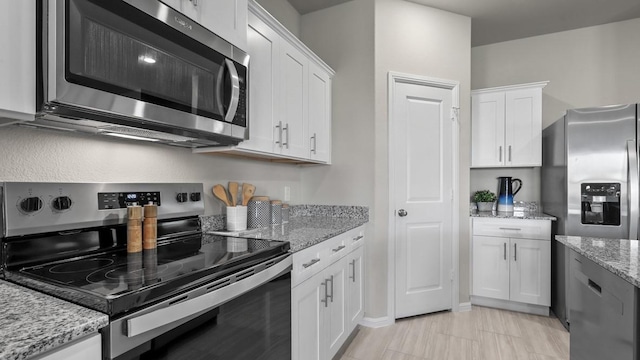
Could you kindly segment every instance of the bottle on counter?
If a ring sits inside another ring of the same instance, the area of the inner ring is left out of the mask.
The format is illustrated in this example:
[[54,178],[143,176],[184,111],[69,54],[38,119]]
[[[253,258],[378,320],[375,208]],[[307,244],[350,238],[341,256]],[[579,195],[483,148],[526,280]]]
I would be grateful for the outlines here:
[[143,215],[142,207],[134,203],[134,204],[127,207],[127,253],[136,253],[142,251],[142,213]]
[[144,206],[144,220],[143,235],[142,246],[144,250],[149,250],[157,248],[157,205],[151,203]]

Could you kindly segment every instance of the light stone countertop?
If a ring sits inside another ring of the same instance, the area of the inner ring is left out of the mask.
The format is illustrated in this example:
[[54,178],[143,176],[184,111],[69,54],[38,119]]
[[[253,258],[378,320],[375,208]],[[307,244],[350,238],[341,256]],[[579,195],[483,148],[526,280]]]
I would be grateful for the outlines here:
[[551,215],[545,214],[541,212],[517,211],[509,212],[487,211],[479,211],[475,210],[470,212],[470,217],[475,218],[490,218],[513,219],[542,220],[550,220],[554,221],[558,219]]
[[590,237],[570,236],[556,235],[555,239],[569,248],[584,256],[599,265],[637,287],[640,287],[640,244],[638,240],[612,239]]
[[101,328],[108,325],[108,315],[29,289],[4,281],[0,279],[0,360],[21,360],[40,354],[72,341],[97,332]]
[[[289,223],[262,228],[230,233],[213,228],[205,229],[207,233],[213,234],[286,241],[290,242],[290,252],[297,252],[360,226],[368,222],[368,208],[356,206],[333,206],[304,205],[300,206],[293,206]],[[215,223],[219,226],[225,221],[214,221],[209,218],[208,223]]]

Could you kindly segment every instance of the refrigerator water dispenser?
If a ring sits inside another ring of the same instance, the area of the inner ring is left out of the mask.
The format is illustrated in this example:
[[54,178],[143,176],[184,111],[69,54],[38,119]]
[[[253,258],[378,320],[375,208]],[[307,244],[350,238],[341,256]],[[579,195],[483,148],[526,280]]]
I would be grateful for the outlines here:
[[620,183],[581,183],[581,220],[582,224],[597,225],[607,225],[618,226],[621,224],[620,219]]

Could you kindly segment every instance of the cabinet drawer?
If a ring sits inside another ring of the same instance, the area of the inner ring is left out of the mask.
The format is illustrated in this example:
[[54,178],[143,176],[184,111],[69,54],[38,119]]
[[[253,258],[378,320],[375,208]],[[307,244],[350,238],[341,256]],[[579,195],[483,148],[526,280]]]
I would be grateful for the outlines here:
[[329,263],[326,250],[323,242],[300,251],[293,254],[292,284],[293,287],[311,277],[326,267]]
[[501,219],[483,218],[481,219],[474,219],[473,224],[473,235],[480,236],[489,236],[511,238],[520,238],[546,240],[550,242],[551,226],[551,220],[545,220],[510,219]]

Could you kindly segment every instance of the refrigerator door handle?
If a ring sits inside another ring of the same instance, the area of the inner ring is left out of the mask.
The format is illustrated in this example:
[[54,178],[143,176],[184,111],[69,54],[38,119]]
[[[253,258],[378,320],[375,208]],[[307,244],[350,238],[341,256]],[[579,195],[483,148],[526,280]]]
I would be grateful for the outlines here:
[[638,169],[638,163],[636,141],[632,140],[628,140],[627,143],[628,167],[628,177],[629,183],[628,187],[629,195],[629,239],[638,239],[638,223],[640,215],[640,199],[639,195],[640,187]]

